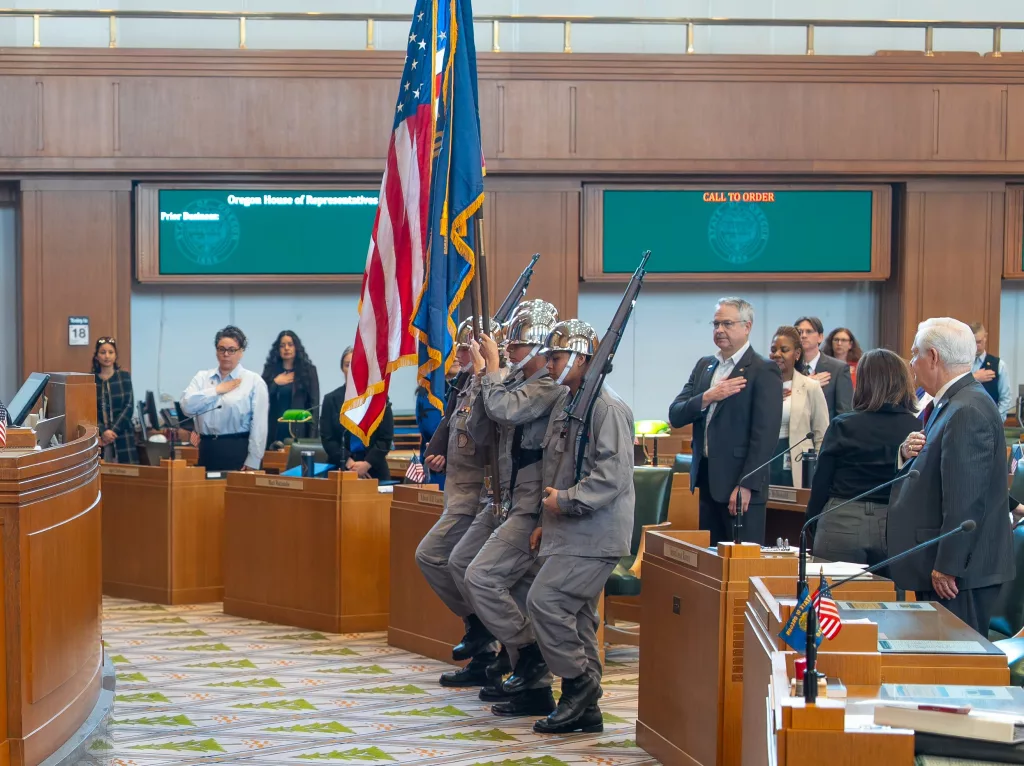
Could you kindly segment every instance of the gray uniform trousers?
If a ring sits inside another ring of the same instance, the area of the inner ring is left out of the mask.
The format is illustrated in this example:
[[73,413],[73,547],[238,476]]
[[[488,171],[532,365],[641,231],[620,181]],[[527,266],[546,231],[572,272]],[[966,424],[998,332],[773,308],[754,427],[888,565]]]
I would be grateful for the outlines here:
[[[529,538],[536,525],[536,519],[529,514],[520,514],[509,517],[487,540],[468,568],[465,580],[467,592],[478,616],[493,634],[505,646],[514,667],[518,659],[518,648],[536,642],[528,615],[527,598],[540,566],[536,556],[529,552]],[[551,685],[551,675],[547,674],[531,688],[542,688]]]
[[[474,610],[467,602],[451,570],[450,561],[454,550],[470,529],[476,517],[470,514],[458,514],[445,511],[428,533],[423,538],[417,548],[415,556],[417,563],[427,582],[432,589],[455,615],[465,620]],[[461,571],[464,577],[464,566]]]
[[527,605],[538,644],[546,663],[553,674],[562,678],[575,678],[586,672],[600,682],[602,672],[597,635],[599,624],[598,604],[608,578],[619,558],[592,558],[560,554],[542,556],[542,566],[527,596]]

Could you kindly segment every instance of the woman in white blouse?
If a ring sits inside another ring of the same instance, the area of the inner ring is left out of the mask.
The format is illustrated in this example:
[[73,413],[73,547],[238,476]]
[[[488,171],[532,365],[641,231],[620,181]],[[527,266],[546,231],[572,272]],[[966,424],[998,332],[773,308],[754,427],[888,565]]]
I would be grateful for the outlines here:
[[770,358],[779,366],[783,381],[783,412],[777,453],[789,448],[788,453],[772,463],[770,484],[801,488],[803,472],[799,457],[812,446],[809,442],[796,443],[812,431],[814,449],[819,450],[829,423],[827,402],[818,382],[796,371],[802,356],[799,332],[793,326],[779,326],[772,340]]

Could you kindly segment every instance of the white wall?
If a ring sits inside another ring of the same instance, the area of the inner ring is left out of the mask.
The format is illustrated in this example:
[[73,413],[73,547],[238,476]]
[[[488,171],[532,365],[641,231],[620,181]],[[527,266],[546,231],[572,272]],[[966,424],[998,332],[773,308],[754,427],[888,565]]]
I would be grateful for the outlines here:
[[[475,0],[476,14],[494,14],[763,18],[981,20],[1024,21],[1024,4],[1019,0],[859,0],[675,0]],[[215,0],[51,0],[16,0],[7,7],[25,8],[145,10],[304,11],[366,13],[410,13],[414,0]],[[229,21],[120,20],[118,30],[120,47],[237,48],[239,24]],[[251,21],[246,25],[249,48],[357,49],[365,47],[364,23]],[[572,45],[575,52],[619,52],[684,53],[686,33],[682,27],[592,26],[578,24],[573,27]],[[698,28],[694,41],[697,53],[763,53],[802,54],[805,50],[803,29],[737,28]],[[818,28],[815,41],[816,52],[826,55],[868,55],[879,49],[923,49],[924,32]],[[41,41],[44,46],[107,46],[108,30],[105,20],[43,19],[41,23]],[[560,51],[563,43],[560,25],[504,25],[501,34],[502,51]],[[936,30],[935,49],[988,51],[991,43],[991,33],[956,30]],[[0,20],[0,45],[32,45],[32,19]],[[403,48],[407,25],[378,23],[375,42],[377,49]],[[1005,30],[1003,50],[1024,49],[1024,32]],[[490,49],[490,26],[477,25],[478,48]]]
[[[339,366],[341,352],[354,342],[357,320],[358,285],[330,288],[292,287],[256,288],[198,287],[153,289],[135,284],[131,300],[132,346],[132,376],[137,399],[147,390],[166,395],[165,402],[177,400],[197,370],[216,367],[213,339],[216,331],[228,324],[236,324],[246,335],[250,344],[242,364],[260,374],[271,345],[281,330],[289,329],[298,334],[318,371],[322,396],[343,384]],[[414,409],[415,370],[411,367],[396,371],[392,378],[391,397],[396,413]]]
[[[1006,363],[1010,379],[1011,393],[1015,402],[1019,384],[1024,383],[1024,329],[1024,281],[1002,281],[999,341],[999,357]],[[964,321],[971,322],[973,318],[964,318]]]
[[[710,323],[716,300],[721,296],[736,295],[751,301],[755,310],[755,320],[751,336],[752,347],[766,356],[775,329],[782,324],[791,324],[801,315],[814,315],[821,318],[827,332],[838,326],[849,327],[865,350],[876,346],[878,341],[879,291],[877,284],[865,283],[829,284],[817,283],[813,286],[715,285],[673,286],[650,284],[644,286],[617,355],[609,381],[614,390],[633,408],[635,419],[667,419],[668,406],[685,384],[697,360],[715,351]],[[583,284],[579,296],[579,318],[591,323],[600,334],[604,333],[621,299],[622,288]]]
[[3,340],[0,350],[0,400],[7,404],[17,391],[20,383],[18,372],[19,341],[21,337],[18,306],[16,211],[11,207],[0,207],[0,336]]

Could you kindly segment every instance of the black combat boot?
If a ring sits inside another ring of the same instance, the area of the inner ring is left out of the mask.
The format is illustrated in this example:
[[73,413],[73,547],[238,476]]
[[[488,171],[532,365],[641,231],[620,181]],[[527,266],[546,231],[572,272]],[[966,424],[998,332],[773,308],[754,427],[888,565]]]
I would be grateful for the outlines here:
[[511,676],[503,682],[502,688],[507,694],[516,694],[532,687],[548,674],[548,668],[536,642],[519,648],[519,655],[514,669]]
[[533,730],[538,733],[553,734],[567,733],[581,730],[587,732],[603,730],[602,718],[596,704],[601,692],[599,681],[591,675],[584,673],[574,679],[562,679],[562,693],[556,710],[546,718],[536,722]]
[[496,659],[496,652],[486,652],[475,657],[463,668],[443,673],[439,679],[439,685],[446,687],[460,687],[483,686],[488,683],[486,672],[487,667]]
[[551,686],[534,689],[529,689],[509,697],[507,701],[494,704],[491,709],[494,715],[508,717],[547,715],[556,708]]
[[487,682],[479,692],[479,698],[484,701],[497,702],[508,700],[510,695],[506,694],[502,688],[503,677],[510,672],[512,668],[507,651],[503,645],[495,661],[488,666],[485,671]]
[[466,631],[459,644],[452,648],[452,656],[454,661],[461,661],[473,658],[479,654],[490,644],[496,641],[494,637],[474,613],[464,619]]

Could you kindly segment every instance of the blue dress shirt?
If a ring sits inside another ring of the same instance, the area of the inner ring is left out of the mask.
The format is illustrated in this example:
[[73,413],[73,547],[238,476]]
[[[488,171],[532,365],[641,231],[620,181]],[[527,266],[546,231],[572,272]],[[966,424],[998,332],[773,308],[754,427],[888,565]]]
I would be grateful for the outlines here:
[[[185,416],[190,416],[203,412],[195,419],[196,431],[202,435],[224,435],[249,433],[248,453],[244,466],[256,470],[260,469],[265,450],[268,425],[269,399],[267,387],[259,374],[245,369],[240,364],[223,379],[218,369],[206,370],[197,373],[182,396],[180,403]],[[241,379],[239,387],[225,394],[216,394],[216,386],[224,380]]]

